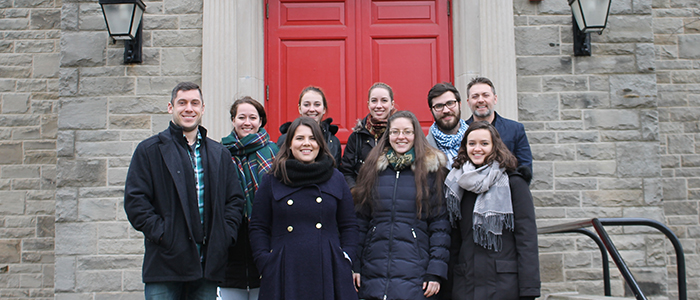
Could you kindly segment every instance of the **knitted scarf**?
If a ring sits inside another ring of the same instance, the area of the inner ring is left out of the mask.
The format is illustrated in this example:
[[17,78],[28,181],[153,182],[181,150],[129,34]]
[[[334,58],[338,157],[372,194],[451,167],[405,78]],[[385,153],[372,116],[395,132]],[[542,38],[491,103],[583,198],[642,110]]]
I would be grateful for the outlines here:
[[229,149],[233,161],[237,167],[239,180],[242,189],[246,200],[244,208],[244,215],[249,218],[252,210],[252,203],[255,193],[258,188],[258,183],[263,174],[267,173],[272,166],[272,162],[278,150],[277,145],[269,141],[269,136],[264,128],[260,128],[258,133],[248,134],[240,140],[234,130],[230,135],[222,139],[222,144]]
[[411,166],[415,160],[415,152],[413,147],[408,151],[403,154],[397,154],[391,147],[386,154],[387,159],[393,170],[400,171],[406,168]]
[[298,187],[313,184],[317,184],[325,182],[331,178],[334,172],[335,168],[333,168],[333,158],[323,153],[318,153],[321,157],[316,161],[312,163],[304,163],[290,157],[285,163],[287,175],[291,182],[289,186],[294,187]]
[[500,168],[499,163],[495,161],[491,164],[482,166],[477,169],[471,162],[467,162],[460,168],[453,168],[445,179],[447,208],[450,220],[454,225],[456,220],[461,219],[461,199],[465,190],[478,194],[474,207],[473,216],[473,237],[475,243],[487,249],[499,252],[502,248],[502,232],[503,228],[513,231],[514,227],[513,209],[508,176],[504,168]]
[[382,136],[386,129],[388,117],[395,113],[397,109],[392,108],[387,118],[382,120],[377,119],[373,117],[369,113],[366,119],[365,127],[376,140],[377,140]]
[[457,156],[460,144],[463,139],[468,126],[464,120],[460,118],[459,123],[460,127],[457,134],[446,134],[439,130],[435,121],[430,127],[429,131],[436,140],[437,148],[443,152],[444,152],[448,159],[448,166],[451,166],[454,159]]

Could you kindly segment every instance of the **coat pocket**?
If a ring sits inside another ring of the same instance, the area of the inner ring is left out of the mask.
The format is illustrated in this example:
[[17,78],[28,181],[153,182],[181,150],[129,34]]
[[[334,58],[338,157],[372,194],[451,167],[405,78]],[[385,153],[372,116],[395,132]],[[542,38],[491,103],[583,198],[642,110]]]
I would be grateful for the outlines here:
[[499,273],[516,273],[518,272],[517,261],[511,260],[496,260],[496,272]]

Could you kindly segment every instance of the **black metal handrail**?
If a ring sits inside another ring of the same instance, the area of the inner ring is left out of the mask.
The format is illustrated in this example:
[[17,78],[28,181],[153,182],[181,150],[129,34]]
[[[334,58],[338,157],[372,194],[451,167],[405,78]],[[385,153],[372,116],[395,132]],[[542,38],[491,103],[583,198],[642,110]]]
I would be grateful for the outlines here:
[[[604,286],[606,296],[611,296],[610,285],[610,276],[608,266],[608,259],[604,248],[607,249],[630,289],[638,300],[647,300],[623,259],[604,228],[605,225],[614,226],[648,226],[656,229],[663,233],[670,240],[674,247],[676,253],[678,280],[679,300],[687,300],[687,292],[685,260],[681,244],[676,235],[665,225],[657,221],[644,218],[595,218],[539,228],[537,232],[541,234],[552,233],[582,233],[592,238],[600,248],[603,262]],[[597,235],[583,228],[593,226],[597,233]]]

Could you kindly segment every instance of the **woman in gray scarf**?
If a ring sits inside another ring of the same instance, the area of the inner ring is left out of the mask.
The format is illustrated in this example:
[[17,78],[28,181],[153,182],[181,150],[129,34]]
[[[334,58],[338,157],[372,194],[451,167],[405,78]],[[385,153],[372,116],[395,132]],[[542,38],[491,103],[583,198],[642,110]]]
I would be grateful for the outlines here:
[[533,201],[528,185],[531,175],[520,168],[516,171],[517,161],[504,144],[494,126],[484,121],[472,123],[467,130],[452,168],[445,181],[447,205],[450,220],[453,226],[452,237],[453,252],[459,254],[451,259],[450,267],[453,279],[452,299],[511,299],[515,300],[534,299],[540,295],[540,285],[537,234]]

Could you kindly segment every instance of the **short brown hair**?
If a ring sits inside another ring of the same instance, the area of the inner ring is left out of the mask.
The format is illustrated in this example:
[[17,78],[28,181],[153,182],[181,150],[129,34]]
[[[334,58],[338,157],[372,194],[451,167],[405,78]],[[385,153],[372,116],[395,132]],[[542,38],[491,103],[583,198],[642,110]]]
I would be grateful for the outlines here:
[[196,89],[199,91],[201,100],[203,104],[204,103],[203,96],[200,86],[195,83],[191,82],[179,82],[173,89],[171,93],[171,101],[170,99],[171,104],[175,104],[173,102],[179,91],[187,91]]
[[252,105],[256,110],[260,118],[261,122],[260,127],[265,127],[267,120],[266,113],[263,106],[256,100],[249,96],[244,96],[244,97],[237,99],[232,105],[230,109],[230,115],[232,121],[234,119],[237,113],[237,109],[240,104],[246,103]]

